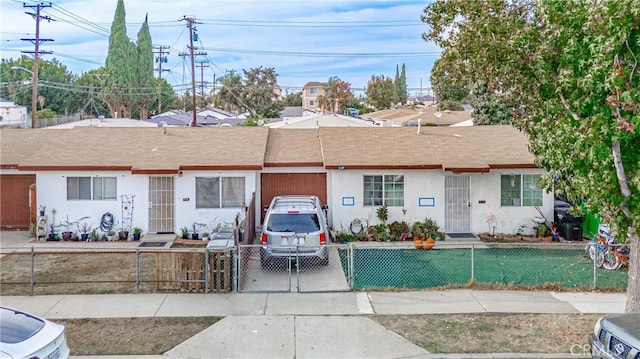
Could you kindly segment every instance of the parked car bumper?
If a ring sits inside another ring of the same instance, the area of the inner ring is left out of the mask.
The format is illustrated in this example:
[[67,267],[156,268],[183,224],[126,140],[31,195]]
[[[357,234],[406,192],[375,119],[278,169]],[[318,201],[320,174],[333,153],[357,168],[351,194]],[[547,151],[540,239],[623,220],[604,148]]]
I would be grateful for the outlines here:
[[261,258],[262,260],[275,259],[288,259],[291,261],[295,262],[299,259],[313,258],[324,259],[328,258],[328,252],[325,246],[316,247],[290,246],[262,246],[260,250]]
[[591,354],[593,359],[618,359],[620,358],[607,351],[603,343],[602,344],[592,332],[589,336],[589,343],[591,347]]

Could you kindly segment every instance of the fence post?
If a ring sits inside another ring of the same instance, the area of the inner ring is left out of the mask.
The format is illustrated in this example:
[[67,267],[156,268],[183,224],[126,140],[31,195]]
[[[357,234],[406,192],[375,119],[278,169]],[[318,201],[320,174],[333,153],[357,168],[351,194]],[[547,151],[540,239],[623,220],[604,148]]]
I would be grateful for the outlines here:
[[234,247],[231,251],[231,257],[232,263],[231,261],[232,269],[231,271],[232,275],[232,291],[234,292],[238,292],[238,280],[239,278],[238,271],[240,263],[239,254],[240,252],[239,247]]
[[598,250],[598,246],[594,244],[589,244],[592,245],[593,245],[594,250],[593,269],[593,289],[597,289],[597,266]]
[[34,295],[35,275],[35,253],[33,245],[31,248],[31,259],[30,257],[31,262],[30,285],[30,296]]
[[471,244],[471,280],[472,282],[475,281],[475,244]]
[[355,270],[354,261],[355,251],[355,247],[353,244],[349,244],[348,259],[348,268],[349,278],[350,288],[352,291],[355,285]]
[[138,248],[136,248],[136,293],[139,294],[140,292],[140,249]]
[[207,293],[209,292],[209,283],[210,275],[209,256],[209,248],[205,248],[205,275],[204,277],[205,281],[204,292]]

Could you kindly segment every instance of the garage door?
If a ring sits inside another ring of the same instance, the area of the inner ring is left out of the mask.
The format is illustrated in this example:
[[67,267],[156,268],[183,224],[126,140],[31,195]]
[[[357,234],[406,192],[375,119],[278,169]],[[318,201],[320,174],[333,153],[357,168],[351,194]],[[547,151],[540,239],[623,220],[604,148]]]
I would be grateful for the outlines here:
[[[322,204],[327,204],[327,196],[326,173],[261,173],[261,208],[269,205],[274,196],[283,195],[314,195],[318,196]],[[261,211],[261,223],[264,216],[264,211]]]
[[29,189],[31,185],[35,184],[36,180],[35,175],[2,175],[0,178],[0,229],[29,229],[30,220]]

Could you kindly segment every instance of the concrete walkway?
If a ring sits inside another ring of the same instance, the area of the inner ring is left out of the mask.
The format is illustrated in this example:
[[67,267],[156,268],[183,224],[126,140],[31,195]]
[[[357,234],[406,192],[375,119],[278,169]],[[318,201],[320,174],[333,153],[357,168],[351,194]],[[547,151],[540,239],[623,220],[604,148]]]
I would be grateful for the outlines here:
[[624,294],[510,291],[488,291],[457,289],[442,291],[315,293],[292,293],[172,294],[84,295],[6,296],[0,298],[1,304],[14,307],[51,319],[92,318],[210,316],[224,316],[224,319],[157,358],[424,358],[582,358],[571,353],[556,355],[524,354],[466,355],[435,355],[428,352],[367,318],[371,314],[498,313],[623,313],[626,298]]

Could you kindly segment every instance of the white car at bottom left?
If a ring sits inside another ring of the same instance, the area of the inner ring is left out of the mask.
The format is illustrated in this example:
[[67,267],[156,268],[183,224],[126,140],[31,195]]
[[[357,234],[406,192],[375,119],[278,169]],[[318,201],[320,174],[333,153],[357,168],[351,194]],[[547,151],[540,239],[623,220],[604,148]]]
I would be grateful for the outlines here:
[[16,309],[5,307],[0,307],[0,359],[10,358],[11,359],[25,358],[32,359],[67,359],[70,353],[65,334],[65,327],[34,315]]

